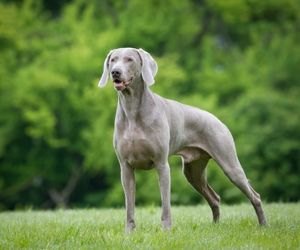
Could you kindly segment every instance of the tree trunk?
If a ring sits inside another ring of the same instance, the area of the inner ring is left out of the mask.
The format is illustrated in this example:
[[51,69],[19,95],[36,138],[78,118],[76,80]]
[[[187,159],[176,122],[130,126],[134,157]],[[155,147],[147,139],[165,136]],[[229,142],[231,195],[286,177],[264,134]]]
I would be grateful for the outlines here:
[[49,195],[51,199],[55,204],[56,207],[59,208],[66,208],[68,207],[69,199],[77,184],[81,176],[81,171],[80,167],[73,167],[71,175],[65,187],[60,191],[55,190],[57,189],[50,189],[49,191]]

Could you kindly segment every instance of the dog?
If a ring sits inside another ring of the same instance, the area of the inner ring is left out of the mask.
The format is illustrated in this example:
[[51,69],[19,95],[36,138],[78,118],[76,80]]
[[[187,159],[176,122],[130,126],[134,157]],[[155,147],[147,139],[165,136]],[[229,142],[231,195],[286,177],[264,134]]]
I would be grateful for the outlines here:
[[154,84],[154,79],[158,69],[157,64],[151,55],[142,49],[128,48],[120,48],[109,51],[103,66],[103,72],[98,87],[104,87],[111,77],[118,96],[118,102],[115,119],[113,144],[121,168],[121,179],[126,201],[126,220],[125,231],[130,232],[135,229],[134,211],[135,203],[135,183],[134,170],[142,169],[147,170],[155,168],[158,172],[162,206],[161,220],[163,229],[167,230],[171,229],[170,194],[170,170],[168,159],[169,155],[178,155],[182,157],[183,173],[188,181],[207,201],[211,208],[214,222],[219,220],[220,213],[219,209],[220,197],[207,183],[205,169],[210,158],[216,161],[226,175],[250,200],[255,210],[260,225],[265,225],[266,221],[259,194],[251,187],[238,159],[233,138],[229,130],[220,120],[210,113],[197,108],[164,98],[152,92],[149,87]]

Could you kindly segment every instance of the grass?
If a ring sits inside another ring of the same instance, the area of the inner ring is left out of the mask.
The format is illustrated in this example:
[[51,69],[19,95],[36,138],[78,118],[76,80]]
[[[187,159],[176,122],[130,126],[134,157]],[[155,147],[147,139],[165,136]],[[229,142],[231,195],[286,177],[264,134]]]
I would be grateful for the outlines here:
[[162,232],[160,225],[160,208],[156,207],[136,208],[137,231],[127,236],[124,232],[124,209],[91,209],[73,210],[39,211],[5,212],[0,213],[0,249],[173,249],[283,249],[300,249],[300,204],[265,204],[265,210],[269,224],[268,228],[258,226],[253,208],[248,203],[232,206],[221,205],[221,221],[217,224],[211,223],[211,213],[208,205],[178,207],[172,206],[173,227],[170,232]]

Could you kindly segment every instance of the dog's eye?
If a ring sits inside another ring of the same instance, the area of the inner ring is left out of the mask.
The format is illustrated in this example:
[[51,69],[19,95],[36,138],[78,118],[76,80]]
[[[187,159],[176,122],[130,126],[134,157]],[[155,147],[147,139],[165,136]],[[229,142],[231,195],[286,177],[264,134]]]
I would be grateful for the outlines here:
[[134,60],[132,58],[128,57],[124,59],[126,60],[124,61],[128,62],[132,62]]
[[114,62],[115,62],[115,58],[113,58],[109,61]]

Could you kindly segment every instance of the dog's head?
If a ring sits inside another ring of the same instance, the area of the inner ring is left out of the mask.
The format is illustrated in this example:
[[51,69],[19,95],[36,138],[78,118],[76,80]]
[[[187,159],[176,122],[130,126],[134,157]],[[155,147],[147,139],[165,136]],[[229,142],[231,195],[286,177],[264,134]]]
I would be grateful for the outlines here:
[[149,86],[154,84],[154,78],[157,72],[157,65],[155,61],[150,54],[142,49],[128,48],[118,48],[110,51],[105,60],[104,65],[103,73],[99,82],[98,87],[104,87],[107,83],[109,75],[113,81],[115,89],[119,91],[122,91],[133,84],[136,80],[141,79]]

